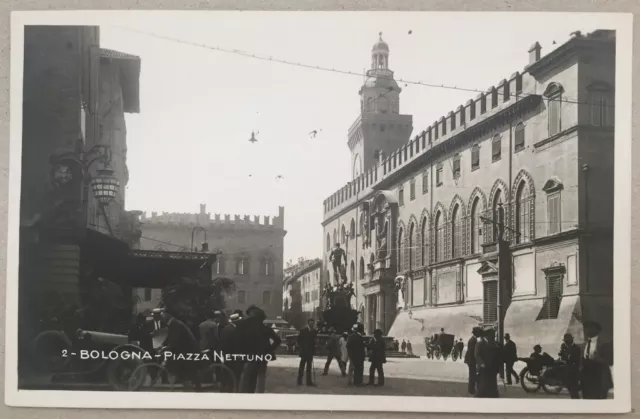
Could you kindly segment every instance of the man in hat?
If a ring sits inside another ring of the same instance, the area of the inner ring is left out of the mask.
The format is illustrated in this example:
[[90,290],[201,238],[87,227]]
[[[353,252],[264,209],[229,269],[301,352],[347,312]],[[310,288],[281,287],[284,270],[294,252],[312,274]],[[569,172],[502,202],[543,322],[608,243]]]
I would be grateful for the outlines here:
[[504,337],[505,341],[504,350],[504,359],[506,370],[506,378],[507,384],[512,384],[512,376],[515,377],[516,384],[520,383],[518,374],[514,371],[513,367],[517,359],[517,349],[516,344],[512,341],[509,333],[506,333]]
[[484,332],[477,340],[474,352],[478,381],[475,397],[480,398],[499,398],[497,378],[499,366],[498,359],[497,348],[495,344],[495,332],[493,328],[484,330]]
[[162,317],[167,326],[168,330],[167,337],[164,344],[175,356],[182,355],[185,359],[171,359],[167,360],[167,369],[183,381],[185,385],[189,382],[195,385],[196,390],[200,390],[201,386],[199,373],[197,368],[198,364],[188,360],[189,354],[198,353],[198,344],[191,330],[181,321],[165,309],[162,313]]
[[580,399],[579,375],[581,356],[581,350],[578,345],[575,344],[572,334],[568,333],[564,335],[559,354],[558,354],[561,360],[565,363],[564,370],[563,379],[565,387],[567,388],[572,399]]
[[364,365],[366,354],[366,350],[363,335],[363,327],[359,324],[353,326],[354,331],[348,339],[347,344],[348,356],[353,364],[353,384],[356,386],[363,386],[363,379]]
[[383,364],[386,363],[385,343],[382,337],[383,333],[381,329],[376,329],[374,332],[374,336],[369,348],[371,352],[369,357],[370,363],[369,380],[368,385],[375,385],[375,373],[377,370],[378,376],[378,386],[384,386],[384,375]]
[[465,355],[464,361],[468,367],[468,390],[469,394],[475,394],[476,390],[476,384],[477,376],[475,354],[475,347],[477,343],[477,339],[482,336],[483,331],[481,327],[474,327],[472,330],[472,335],[468,342],[467,347],[467,351]]
[[581,379],[582,397],[585,399],[606,399],[609,391],[613,386],[612,377],[610,367],[613,363],[613,349],[611,344],[600,339],[601,325],[594,321],[587,321],[583,323],[586,342],[585,347],[582,353],[582,364]]
[[297,340],[298,347],[300,348],[300,359],[297,382],[298,386],[303,384],[303,377],[306,368],[306,386],[316,386],[312,379],[313,358],[315,354],[317,331],[315,328],[315,319],[309,319],[306,327],[300,330]]

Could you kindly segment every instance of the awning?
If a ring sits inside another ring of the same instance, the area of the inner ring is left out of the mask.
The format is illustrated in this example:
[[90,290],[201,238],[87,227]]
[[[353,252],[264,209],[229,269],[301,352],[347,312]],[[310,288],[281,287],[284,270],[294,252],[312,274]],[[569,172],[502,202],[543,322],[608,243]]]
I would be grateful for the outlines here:
[[154,251],[148,250],[133,250],[124,242],[116,238],[105,235],[89,228],[82,247],[84,262],[89,264],[95,274],[121,286],[136,288],[163,288],[168,285],[183,277],[210,277],[212,264],[216,261],[216,255],[208,253]]
[[388,334],[400,341],[404,339],[412,342],[412,350],[417,355],[426,355],[426,350],[424,338],[439,333],[441,328],[444,328],[445,333],[454,335],[458,339],[463,338],[465,343],[471,335],[471,330],[481,322],[482,316],[482,304],[477,304],[430,308],[411,308],[411,319],[409,315],[409,310],[404,310],[399,312]]

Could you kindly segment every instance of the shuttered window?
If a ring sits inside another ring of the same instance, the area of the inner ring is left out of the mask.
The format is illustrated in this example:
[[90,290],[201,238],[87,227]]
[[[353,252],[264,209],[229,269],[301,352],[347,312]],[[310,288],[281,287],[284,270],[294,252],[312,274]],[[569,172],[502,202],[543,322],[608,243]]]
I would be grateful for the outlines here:
[[491,281],[487,281],[483,283],[483,313],[484,323],[492,323],[498,320],[498,280],[493,280]]
[[515,142],[514,146],[515,152],[519,152],[525,148],[525,130],[524,124],[520,123],[516,126],[515,131]]
[[410,199],[411,201],[415,200],[416,195],[415,180],[416,179],[412,179],[410,183]]
[[609,102],[610,102],[608,93],[603,91],[594,91],[589,93],[590,110],[590,114],[591,124],[595,126],[606,126],[610,125],[608,116]]
[[542,309],[538,316],[537,320],[552,319],[558,318],[561,303],[563,288],[563,275],[554,275],[546,278],[547,282],[546,297],[545,296]]
[[472,171],[478,169],[480,165],[480,154],[479,145],[476,144],[472,146],[471,153],[471,169]]
[[558,95],[552,99],[549,99],[548,104],[549,128],[549,137],[558,134],[561,130],[561,106],[562,96]]
[[443,165],[442,163],[438,163],[436,173],[436,182],[437,186],[441,186],[443,183]]
[[493,162],[497,161],[501,159],[501,150],[502,148],[501,143],[501,139],[500,135],[497,134],[493,137],[492,142],[492,160]]
[[428,172],[424,172],[422,178],[422,190],[423,194],[425,194],[427,193],[429,189],[428,180]]
[[453,159],[453,178],[455,179],[460,177],[461,168],[460,155],[456,154]]
[[399,204],[400,206],[404,205],[404,189],[402,188],[401,187],[398,191],[398,198]]
[[547,216],[548,226],[548,235],[557,234],[561,232],[561,198],[560,191],[552,194],[548,195],[547,200],[547,206],[548,212]]

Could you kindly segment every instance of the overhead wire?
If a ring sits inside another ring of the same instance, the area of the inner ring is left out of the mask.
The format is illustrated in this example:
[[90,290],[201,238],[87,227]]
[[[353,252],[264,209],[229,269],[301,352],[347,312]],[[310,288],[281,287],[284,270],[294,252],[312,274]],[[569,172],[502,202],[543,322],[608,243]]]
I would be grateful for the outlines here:
[[[249,58],[305,68],[315,70],[353,76],[389,79],[389,77],[366,72],[350,71],[322,66],[290,61],[248,52],[236,49],[213,46],[202,43],[161,35],[151,32],[143,31],[124,26],[116,25],[108,25],[108,26],[155,38],[177,43],[201,48],[220,52],[242,56]],[[480,93],[484,94],[489,93],[487,89],[481,89],[467,88],[434,83],[426,83],[421,81],[402,79],[397,79],[396,82],[433,88],[438,88],[475,93]],[[579,101],[575,98],[567,97],[560,98],[553,101],[583,105],[593,105],[595,103]],[[532,93],[513,93],[509,92],[509,97],[525,97],[538,94]],[[615,105],[606,103],[598,106],[611,107],[615,107]]]

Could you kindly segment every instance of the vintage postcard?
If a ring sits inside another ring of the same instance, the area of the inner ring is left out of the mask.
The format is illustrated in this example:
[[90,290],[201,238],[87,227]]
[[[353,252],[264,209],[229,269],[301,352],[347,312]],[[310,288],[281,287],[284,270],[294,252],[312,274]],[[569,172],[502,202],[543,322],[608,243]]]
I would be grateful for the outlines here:
[[114,12],[15,12],[12,17],[11,157],[7,295],[6,402],[12,406],[479,412],[627,412],[630,408],[629,283],[631,100],[631,15],[542,13]]

